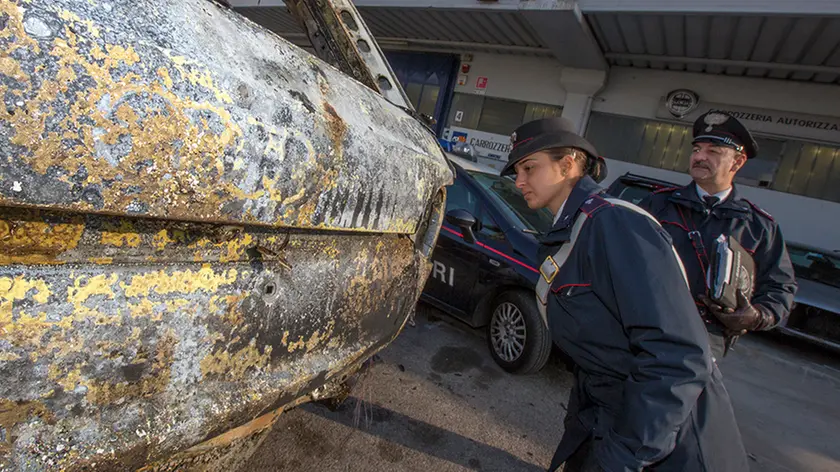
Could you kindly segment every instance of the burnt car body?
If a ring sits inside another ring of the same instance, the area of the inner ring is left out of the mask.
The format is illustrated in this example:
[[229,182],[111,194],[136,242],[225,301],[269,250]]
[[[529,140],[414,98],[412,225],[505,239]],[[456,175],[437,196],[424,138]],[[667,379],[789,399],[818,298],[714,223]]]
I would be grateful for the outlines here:
[[[787,248],[794,267],[798,288],[790,315],[774,331],[807,341],[840,352],[840,253],[826,250],[794,242],[786,241]],[[608,189],[608,193],[633,203],[638,203],[651,192],[662,188],[677,187],[674,183],[628,173],[618,178]]]
[[0,379],[0,470],[133,470],[144,466],[177,469],[199,457],[220,459],[222,446],[255,444],[255,432],[265,431],[279,412],[304,401],[337,395],[344,381],[400,332],[424,285],[441,222],[445,191],[453,175],[437,141],[422,124],[375,92],[237,14],[206,0],[86,2],[71,0],[0,1],[3,104],[0,115]]

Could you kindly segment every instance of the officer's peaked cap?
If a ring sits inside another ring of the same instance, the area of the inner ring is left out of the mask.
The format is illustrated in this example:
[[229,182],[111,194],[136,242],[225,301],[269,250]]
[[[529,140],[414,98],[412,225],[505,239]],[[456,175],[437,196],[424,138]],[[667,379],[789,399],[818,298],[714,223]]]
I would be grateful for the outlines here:
[[738,119],[723,111],[713,110],[699,117],[694,123],[693,132],[693,144],[703,142],[732,148],[739,152],[743,152],[749,158],[755,157],[758,151],[758,145],[749,131]]
[[574,126],[569,120],[562,118],[545,118],[526,123],[517,128],[511,136],[512,148],[505,166],[500,175],[508,175],[513,174],[516,163],[530,155],[547,149],[569,147],[579,149],[585,153],[592,159],[598,159],[598,154],[593,145],[576,133]]

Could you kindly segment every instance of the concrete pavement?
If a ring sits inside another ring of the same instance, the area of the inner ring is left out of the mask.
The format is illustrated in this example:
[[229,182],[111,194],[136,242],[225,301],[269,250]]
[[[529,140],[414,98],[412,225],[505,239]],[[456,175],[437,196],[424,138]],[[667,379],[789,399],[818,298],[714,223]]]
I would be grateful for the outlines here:
[[[539,375],[520,377],[507,375],[492,362],[482,333],[451,320],[423,304],[418,311],[417,328],[407,328],[391,346],[382,352],[346,403],[335,413],[320,405],[306,405],[285,415],[242,471],[465,471],[545,471],[562,432],[562,422],[572,378],[555,357]],[[734,353],[723,362],[723,370],[754,471],[840,471],[840,389],[840,364],[839,359],[802,345],[752,335],[739,342]]]

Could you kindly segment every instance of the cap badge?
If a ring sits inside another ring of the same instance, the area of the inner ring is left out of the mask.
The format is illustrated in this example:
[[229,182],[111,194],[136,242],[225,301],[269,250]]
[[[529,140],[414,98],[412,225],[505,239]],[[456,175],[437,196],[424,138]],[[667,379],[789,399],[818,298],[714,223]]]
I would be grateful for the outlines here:
[[710,132],[713,130],[714,126],[718,126],[723,124],[730,119],[729,115],[722,113],[718,113],[714,112],[713,113],[709,113],[704,117],[704,123],[708,125],[704,132]]

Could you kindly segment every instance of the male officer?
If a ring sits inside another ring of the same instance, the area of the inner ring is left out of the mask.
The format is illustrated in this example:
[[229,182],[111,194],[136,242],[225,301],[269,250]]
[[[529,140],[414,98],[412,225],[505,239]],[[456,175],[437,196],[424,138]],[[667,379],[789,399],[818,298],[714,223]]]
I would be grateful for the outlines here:
[[[675,246],[684,264],[692,292],[696,296],[699,312],[709,332],[713,355],[719,362],[737,337],[749,331],[770,330],[788,316],[797,286],[791,264],[780,229],[771,216],[750,202],[740,197],[733,183],[736,173],[758,152],[758,146],[751,134],[735,117],[723,112],[711,111],[696,120],[693,130],[693,150],[690,161],[690,172],[693,182],[685,187],[663,189],[646,198],[640,205],[658,219],[671,235]],[[737,309],[722,308],[708,297],[707,272],[714,242],[721,234],[735,239],[753,256],[756,264],[755,288],[751,301],[739,293]]]

